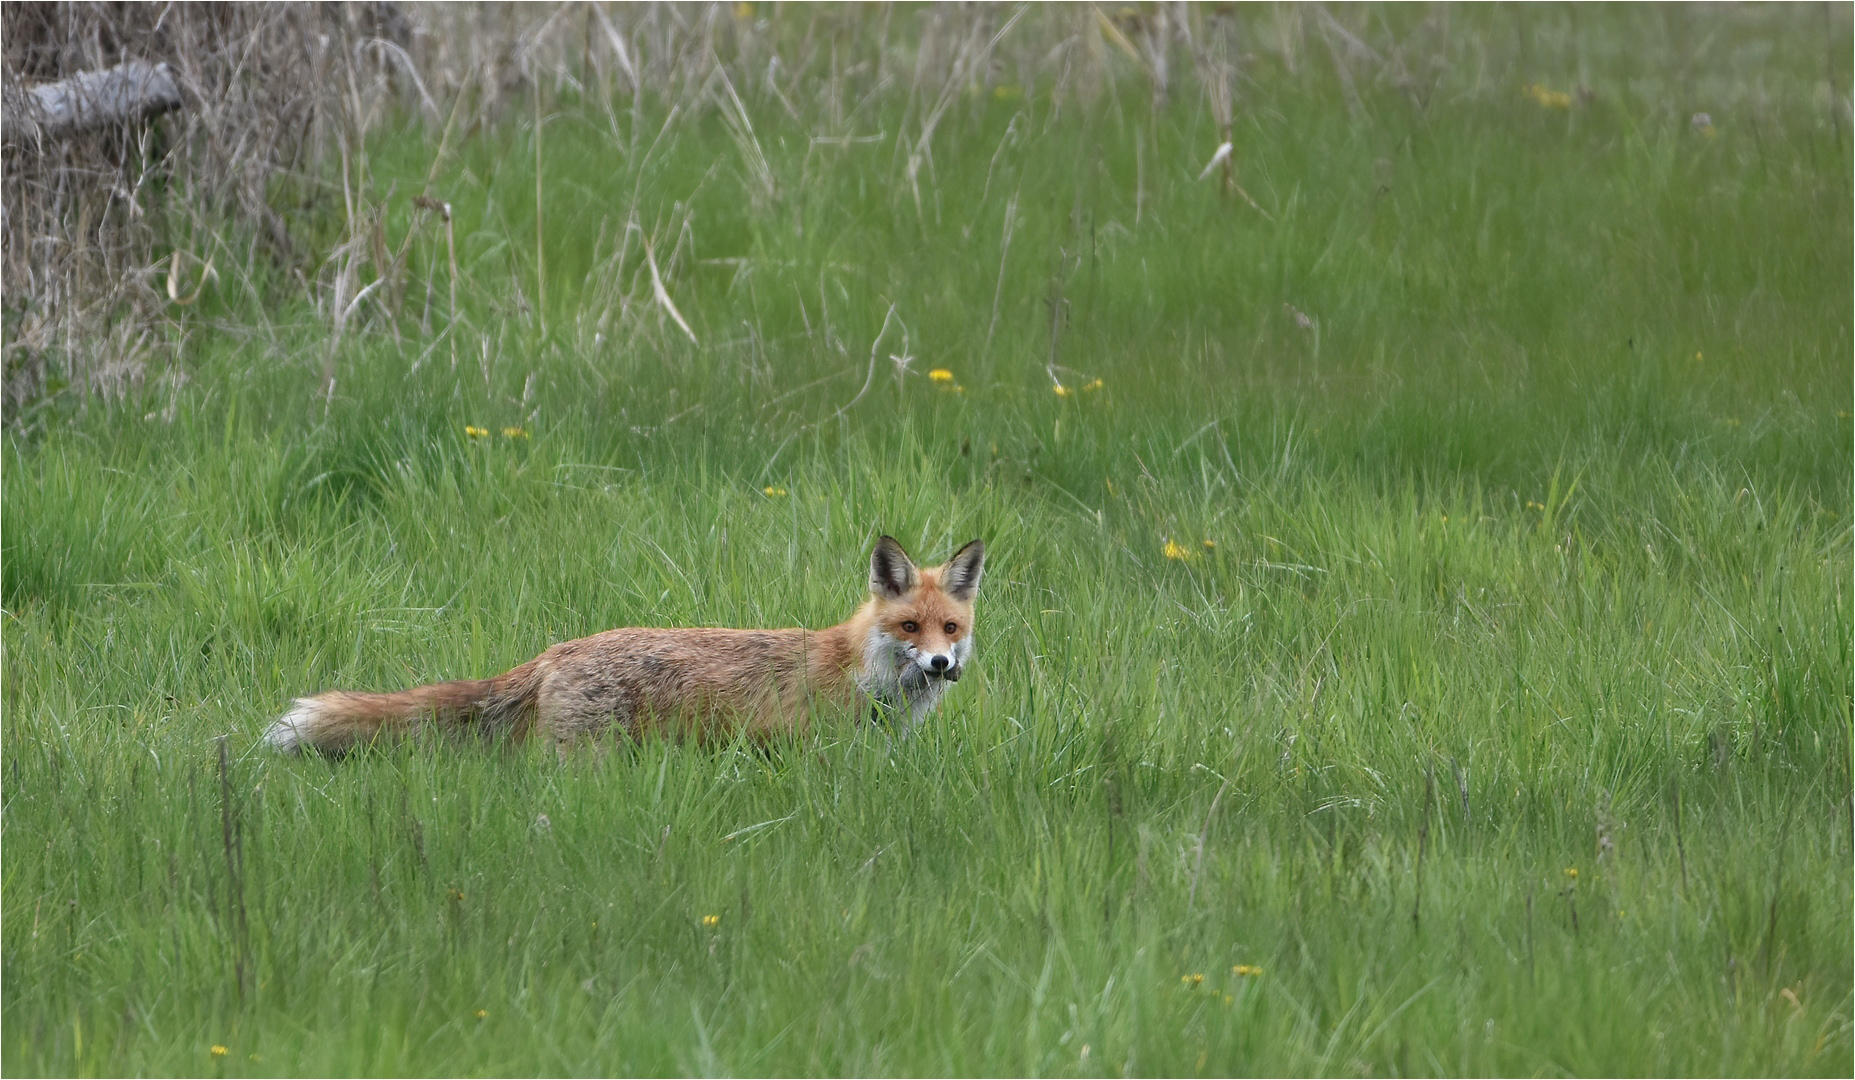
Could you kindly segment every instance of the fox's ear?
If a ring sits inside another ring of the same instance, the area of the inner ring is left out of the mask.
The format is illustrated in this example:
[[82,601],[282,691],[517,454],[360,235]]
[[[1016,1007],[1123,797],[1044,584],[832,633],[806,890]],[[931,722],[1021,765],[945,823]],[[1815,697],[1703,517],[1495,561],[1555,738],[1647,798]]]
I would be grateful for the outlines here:
[[981,541],[976,539],[959,549],[943,568],[940,579],[943,589],[956,600],[967,603],[972,599],[980,583],[983,571],[984,549]]
[[884,534],[877,542],[871,557],[870,588],[872,594],[893,598],[899,598],[915,587],[919,580],[917,568],[896,540]]

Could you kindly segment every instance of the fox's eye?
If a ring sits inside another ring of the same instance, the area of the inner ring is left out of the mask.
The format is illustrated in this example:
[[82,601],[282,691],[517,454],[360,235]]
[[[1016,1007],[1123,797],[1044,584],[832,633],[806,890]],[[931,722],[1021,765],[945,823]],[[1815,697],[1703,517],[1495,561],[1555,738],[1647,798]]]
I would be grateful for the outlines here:
[[904,632],[911,634],[918,632],[919,628],[918,624],[911,620],[902,622],[901,626]]
[[944,627],[945,632],[950,636],[958,633],[958,624],[954,622],[947,622]]

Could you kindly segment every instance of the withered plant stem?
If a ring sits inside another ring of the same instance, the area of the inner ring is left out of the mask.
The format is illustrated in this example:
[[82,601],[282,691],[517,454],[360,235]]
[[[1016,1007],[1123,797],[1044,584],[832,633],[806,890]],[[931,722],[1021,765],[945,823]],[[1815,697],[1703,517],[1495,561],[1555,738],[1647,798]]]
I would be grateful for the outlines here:
[[1426,765],[1424,798],[1419,827],[1419,848],[1415,870],[1415,883],[1412,916],[1414,930],[1421,930],[1420,912],[1423,887],[1423,868],[1428,845],[1431,814],[1434,801],[1434,767],[1432,763]]
[[534,123],[535,185],[535,209],[536,305],[537,322],[541,338],[545,339],[547,335],[547,325],[546,278],[544,248],[545,225],[543,191],[543,163],[541,93],[538,84],[531,93]]

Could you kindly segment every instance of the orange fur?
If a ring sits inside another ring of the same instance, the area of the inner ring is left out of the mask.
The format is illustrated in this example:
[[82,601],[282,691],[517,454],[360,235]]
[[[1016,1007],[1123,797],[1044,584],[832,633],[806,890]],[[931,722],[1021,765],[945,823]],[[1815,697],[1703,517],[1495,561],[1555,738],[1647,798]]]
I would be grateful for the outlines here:
[[552,646],[535,659],[494,678],[441,683],[393,693],[327,692],[300,700],[266,732],[266,742],[284,753],[311,748],[330,754],[432,725],[521,739],[541,733],[563,747],[621,732],[632,737],[656,730],[677,737],[726,738],[739,731],[759,740],[804,732],[815,705],[861,713],[890,711],[900,717],[904,733],[930,711],[971,654],[973,600],[983,569],[983,545],[973,540],[941,567],[918,569],[893,539],[884,536],[871,555],[870,599],[848,620],[826,629],[617,629]]

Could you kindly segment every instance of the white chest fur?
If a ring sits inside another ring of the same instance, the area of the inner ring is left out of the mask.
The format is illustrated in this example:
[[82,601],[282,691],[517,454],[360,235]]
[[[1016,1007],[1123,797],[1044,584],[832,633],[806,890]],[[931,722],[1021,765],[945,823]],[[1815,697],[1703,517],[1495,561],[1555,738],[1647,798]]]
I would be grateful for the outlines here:
[[[859,687],[879,707],[899,713],[899,733],[903,735],[935,708],[946,688],[947,680],[939,677],[930,677],[921,665],[912,646],[872,628],[865,638],[862,668],[858,680]],[[968,647],[958,655],[961,662],[970,651],[970,639],[958,643]]]

